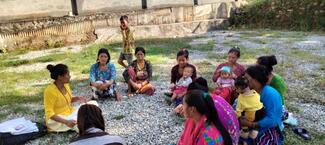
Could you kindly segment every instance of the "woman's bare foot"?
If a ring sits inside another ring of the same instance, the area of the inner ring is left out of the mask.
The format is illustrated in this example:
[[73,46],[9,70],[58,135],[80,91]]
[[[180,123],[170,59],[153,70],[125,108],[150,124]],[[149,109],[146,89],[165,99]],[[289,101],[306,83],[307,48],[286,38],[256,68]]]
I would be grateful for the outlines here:
[[131,92],[131,89],[128,89],[127,94],[128,97],[131,97],[135,95]]
[[127,96],[129,97],[133,97],[135,95],[132,93],[128,93]]
[[122,95],[121,97],[120,93],[116,92],[116,95],[115,93],[117,101],[122,101]]

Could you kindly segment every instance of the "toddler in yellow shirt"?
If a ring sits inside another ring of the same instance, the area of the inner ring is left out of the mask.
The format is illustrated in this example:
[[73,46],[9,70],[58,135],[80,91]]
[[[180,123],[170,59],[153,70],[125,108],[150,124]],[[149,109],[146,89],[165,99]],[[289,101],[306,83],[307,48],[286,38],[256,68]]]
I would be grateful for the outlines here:
[[[236,111],[237,117],[245,116],[249,121],[257,121],[262,118],[264,114],[263,105],[260,101],[260,96],[255,90],[251,90],[248,85],[248,82],[242,75],[235,80],[235,84],[236,92],[239,93],[238,100],[236,108]],[[245,139],[250,138],[254,139],[256,138],[258,133],[258,129],[254,128],[250,128],[243,126],[241,128],[241,137]]]

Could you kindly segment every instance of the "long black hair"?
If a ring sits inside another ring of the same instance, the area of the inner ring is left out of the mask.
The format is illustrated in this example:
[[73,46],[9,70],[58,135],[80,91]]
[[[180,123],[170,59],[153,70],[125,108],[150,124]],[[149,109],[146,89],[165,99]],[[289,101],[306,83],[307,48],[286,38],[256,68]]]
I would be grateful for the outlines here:
[[47,68],[50,72],[50,75],[52,79],[57,80],[58,78],[58,76],[62,76],[64,75],[69,71],[67,65],[63,64],[58,64],[54,66],[54,65],[49,64],[48,66],[47,64]]
[[239,89],[244,89],[248,87],[248,82],[246,78],[242,75],[238,77],[235,79],[235,86],[241,88]]
[[205,92],[208,92],[209,90],[207,80],[202,77],[200,77],[196,79],[191,83],[190,83],[187,89],[187,91],[194,90],[201,90]]
[[269,55],[271,56],[262,56],[257,59],[257,63],[260,65],[261,65],[265,66],[269,74],[270,73],[273,71],[273,66],[277,64],[277,60],[275,56],[273,55]]
[[[107,49],[106,48],[102,48],[98,50],[97,58],[97,62],[99,59],[100,54],[104,53],[105,54],[108,56],[108,59],[106,63],[109,63],[111,58],[109,53]],[[98,63],[99,63],[100,62],[98,62]]]
[[240,59],[240,48],[237,46],[233,47],[228,51],[228,55],[230,53],[235,53],[238,59],[239,57]]
[[247,68],[246,73],[254,79],[258,81],[262,86],[265,86],[267,84],[268,80],[269,70],[268,72],[267,68],[261,65],[253,65],[255,66],[251,66]]
[[198,112],[203,115],[206,115],[207,119],[207,120],[209,123],[213,123],[215,126],[220,132],[223,138],[225,145],[232,145],[232,140],[229,133],[222,124],[219,118],[218,114],[214,105],[214,102],[211,96],[207,93],[201,90],[191,90],[187,92],[184,99],[185,99],[185,101],[188,105],[190,108],[191,106],[195,107]]
[[139,51],[142,52],[145,56],[146,53],[144,48],[142,47],[136,47],[135,52],[135,56]]
[[187,49],[186,48],[182,48],[184,49],[179,50],[177,54],[177,58],[181,56],[184,56],[187,60],[189,56],[189,53]]
[[103,130],[101,131],[105,131],[105,124],[101,109],[95,105],[89,104],[85,104],[80,107],[78,111],[78,117],[77,124],[79,131],[79,136],[80,136],[86,135],[86,130],[92,127],[93,127]]

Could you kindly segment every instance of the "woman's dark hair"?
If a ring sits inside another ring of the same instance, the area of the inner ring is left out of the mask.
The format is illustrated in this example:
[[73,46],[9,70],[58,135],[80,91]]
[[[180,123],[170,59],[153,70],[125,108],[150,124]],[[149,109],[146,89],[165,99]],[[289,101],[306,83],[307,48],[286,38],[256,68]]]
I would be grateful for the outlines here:
[[78,121],[77,119],[77,124],[79,131],[79,136],[82,136],[86,134],[86,130],[92,127],[93,127],[103,130],[101,131],[105,131],[105,127],[104,118],[103,118],[101,109],[95,105],[89,104],[85,104],[80,107],[78,111],[78,117],[77,115]]
[[54,66],[54,65],[49,64],[48,66],[47,64],[47,68],[50,72],[50,75],[52,79],[57,80],[58,78],[58,76],[62,76],[66,74],[67,72],[68,74],[68,69],[67,65],[63,64],[58,64]]
[[220,132],[223,138],[225,145],[232,145],[232,140],[229,134],[229,133],[222,124],[218,116],[218,114],[214,105],[214,102],[212,98],[209,94],[210,93],[205,93],[204,91],[200,90],[191,90],[187,92],[185,96],[185,100],[186,104],[191,107],[191,106],[195,107],[197,111],[201,114],[206,116],[207,117],[207,121],[214,124],[215,126]]
[[135,52],[135,56],[140,50],[143,54],[144,53],[145,56],[145,49],[142,47],[136,47]]
[[230,53],[235,53],[238,59],[239,57],[240,59],[240,48],[237,46],[236,46],[232,48],[228,51],[228,55]]
[[181,49],[179,52],[178,50],[177,57],[177,58],[181,56],[184,56],[187,60],[189,56],[189,53],[187,49],[185,48]]
[[207,80],[202,77],[200,77],[198,78],[191,83],[188,87],[187,91],[194,90],[201,90],[205,92],[208,92],[209,90]]
[[111,58],[109,53],[107,49],[106,48],[103,48],[99,49],[97,56],[97,61],[100,59],[98,58],[100,54],[104,53],[105,54],[108,56],[108,59],[106,63],[109,63]]
[[128,16],[124,15],[120,17],[120,21],[126,20],[127,22],[128,20]]
[[269,72],[270,74],[273,70],[273,66],[277,64],[277,60],[275,56],[273,55],[269,55],[271,56],[262,56],[257,59],[257,63],[260,65],[262,65],[266,67],[266,68]]
[[255,66],[251,66],[247,68],[246,73],[254,79],[258,81],[262,86],[265,86],[267,84],[268,80],[268,76],[269,72],[267,71],[266,67],[265,67],[261,65],[253,65]]
[[248,83],[247,79],[245,79],[243,75],[238,77],[235,79],[235,86],[237,87],[241,87],[239,88],[244,89],[248,87]]

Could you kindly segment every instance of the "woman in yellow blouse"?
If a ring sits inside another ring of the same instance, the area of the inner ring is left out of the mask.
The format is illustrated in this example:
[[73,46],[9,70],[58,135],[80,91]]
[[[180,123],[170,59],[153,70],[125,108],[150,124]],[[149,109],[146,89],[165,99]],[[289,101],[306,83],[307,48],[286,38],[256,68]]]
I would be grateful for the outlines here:
[[55,80],[55,81],[47,86],[44,92],[44,98],[45,118],[46,124],[48,128],[48,131],[53,132],[62,132],[70,130],[76,130],[76,119],[71,118],[73,112],[75,111],[71,103],[79,101],[84,103],[87,101],[82,97],[73,97],[69,84],[70,76],[69,71],[67,66],[63,64],[58,64],[54,66],[52,65],[48,65],[47,68],[50,72],[51,78]]

